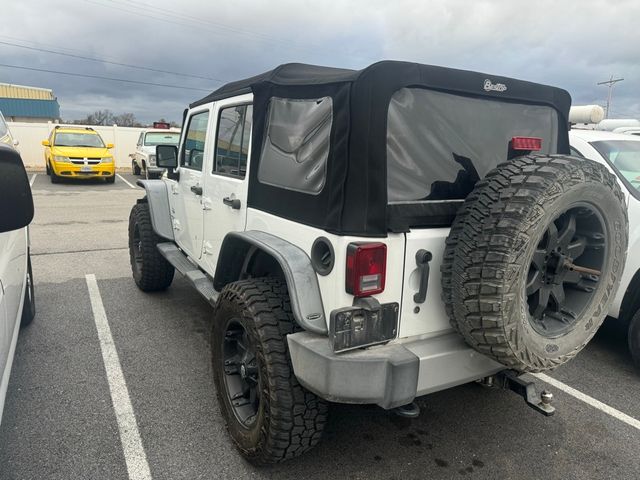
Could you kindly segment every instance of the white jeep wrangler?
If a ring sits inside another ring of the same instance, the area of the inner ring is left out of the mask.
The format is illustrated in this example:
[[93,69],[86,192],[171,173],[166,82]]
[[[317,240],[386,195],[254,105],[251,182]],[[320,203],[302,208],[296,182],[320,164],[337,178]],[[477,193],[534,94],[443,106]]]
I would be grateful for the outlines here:
[[517,376],[521,373],[545,371],[570,360],[586,345],[601,324],[618,287],[627,252],[627,218],[623,195],[614,176],[599,163],[569,156],[568,120],[570,97],[565,90],[491,75],[409,63],[384,61],[358,71],[294,64],[224,86],[188,107],[179,147],[157,146],[157,165],[168,169],[167,179],[139,181],[148,194],[132,208],[129,226],[130,257],[135,283],[145,292],[168,288],[177,269],[214,306],[211,340],[214,379],[221,410],[234,443],[249,460],[258,463],[276,462],[300,455],[318,442],[327,418],[327,402],[374,404],[409,416],[418,413],[414,398],[476,380],[513,389],[541,413],[552,414],[548,395],[537,398],[533,386]]

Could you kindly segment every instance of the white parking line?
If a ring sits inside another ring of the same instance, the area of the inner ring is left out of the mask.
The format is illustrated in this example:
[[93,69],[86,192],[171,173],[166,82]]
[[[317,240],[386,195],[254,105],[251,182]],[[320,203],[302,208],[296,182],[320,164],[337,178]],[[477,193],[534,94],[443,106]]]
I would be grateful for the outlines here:
[[135,189],[136,189],[136,186],[132,184],[119,174],[116,174],[117,178],[118,177],[130,187],[130,188]]
[[537,373],[532,375],[542,381],[560,390],[609,415],[639,430],[640,430],[640,421],[620,411],[573,388],[543,373]]
[[132,480],[148,480],[152,478],[129,395],[128,390],[114,343],[95,275],[87,273],[86,278],[92,309],[100,343],[101,350],[112,400],[129,477]]
[[30,182],[30,186],[33,186],[35,179],[37,175],[37,173],[34,173],[32,177],[31,178]]

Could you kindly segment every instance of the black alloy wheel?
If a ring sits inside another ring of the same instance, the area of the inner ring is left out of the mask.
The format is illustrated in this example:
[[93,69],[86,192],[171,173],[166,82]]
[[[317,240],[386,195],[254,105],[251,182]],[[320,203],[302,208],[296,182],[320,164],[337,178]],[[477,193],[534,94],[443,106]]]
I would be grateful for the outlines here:
[[591,302],[605,264],[607,253],[605,223],[599,211],[592,205],[585,203],[578,203],[570,207],[550,223],[532,256],[526,283],[526,292],[531,324],[538,334],[549,338],[560,337],[574,328],[581,315]]
[[224,366],[224,373],[225,391],[234,414],[239,423],[249,430],[255,422],[260,408],[260,377],[255,348],[241,323],[236,319],[232,319],[227,326],[222,347]]

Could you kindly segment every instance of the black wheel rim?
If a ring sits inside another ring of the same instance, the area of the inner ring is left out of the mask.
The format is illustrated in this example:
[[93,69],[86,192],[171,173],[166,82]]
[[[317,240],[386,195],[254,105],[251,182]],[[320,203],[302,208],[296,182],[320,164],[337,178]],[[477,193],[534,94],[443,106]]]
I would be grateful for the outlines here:
[[143,259],[142,256],[142,241],[138,224],[136,223],[133,228],[132,243],[132,247],[131,245],[134,261],[137,269],[141,269]]
[[248,429],[255,424],[260,405],[259,386],[260,382],[258,364],[254,347],[250,341],[246,331],[239,321],[233,320],[228,323],[223,342],[223,365],[225,388],[229,403],[238,422],[244,427]]
[[551,338],[562,336],[575,328],[579,318],[592,302],[603,272],[607,255],[607,248],[605,223],[600,213],[593,205],[581,202],[574,204],[550,223],[532,256],[526,280],[526,295],[529,308],[529,320],[535,331],[541,335]]

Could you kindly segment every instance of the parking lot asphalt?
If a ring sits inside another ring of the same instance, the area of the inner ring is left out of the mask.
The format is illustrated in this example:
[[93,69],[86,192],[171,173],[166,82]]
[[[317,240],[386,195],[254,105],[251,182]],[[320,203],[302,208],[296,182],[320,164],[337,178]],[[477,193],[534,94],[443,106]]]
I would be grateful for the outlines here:
[[[337,478],[353,479],[500,478],[537,479],[640,478],[640,430],[537,379],[538,386],[547,388],[555,394],[556,416],[547,418],[528,408],[521,398],[510,392],[467,385],[420,398],[421,415],[415,420],[402,419],[376,407],[333,405],[325,437],[319,446],[301,458],[274,467],[258,469],[245,462],[230,444],[215,398],[209,359],[210,306],[179,277],[166,292],[146,294],[137,289],[131,277],[127,246],[127,221],[130,208],[143,194],[132,175],[122,174],[113,185],[98,183],[65,183],[52,186],[47,176],[39,172],[32,185],[37,212],[30,230],[36,291],[37,313],[34,323],[20,333],[0,433],[0,479],[128,479],[129,475],[85,275],[95,276],[150,471],[153,479],[314,479]],[[640,374],[632,367],[623,326],[609,322],[575,360],[548,375],[636,419],[640,419]]]

